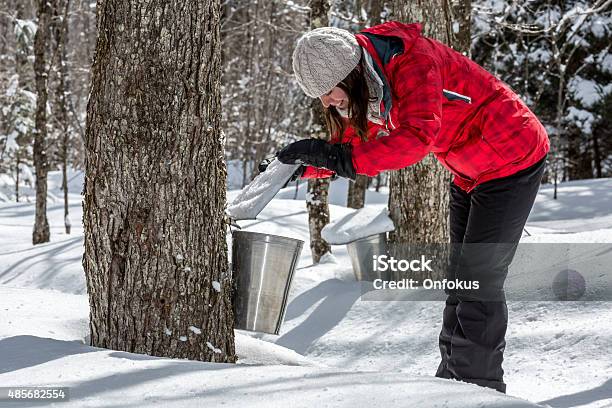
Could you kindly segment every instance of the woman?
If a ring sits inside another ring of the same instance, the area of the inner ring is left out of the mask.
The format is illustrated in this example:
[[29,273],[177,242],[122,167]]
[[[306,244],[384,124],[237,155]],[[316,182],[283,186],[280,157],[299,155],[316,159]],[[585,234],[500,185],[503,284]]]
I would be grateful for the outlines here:
[[505,392],[502,364],[507,322],[507,311],[503,290],[503,282],[540,184],[550,143],[545,130],[536,117],[508,87],[468,58],[437,41],[421,36],[421,25],[390,22],[364,30],[355,35],[341,29],[326,27],[307,32],[298,42],[293,55],[293,67],[298,83],[307,95],[321,99],[332,140],[305,139],[288,145],[276,155],[281,162],[306,164],[302,177],[328,177],[334,174],[352,179],[358,174],[373,176],[381,171],[400,169],[418,162],[430,152],[454,175],[450,198],[450,241],[462,246],[453,256],[454,273],[459,279],[472,262],[466,244],[495,243],[511,244],[508,249],[478,266],[502,285],[501,297],[492,302],[475,300],[460,293],[450,292],[446,302],[439,342],[442,360],[436,373],[438,377],[459,379]]

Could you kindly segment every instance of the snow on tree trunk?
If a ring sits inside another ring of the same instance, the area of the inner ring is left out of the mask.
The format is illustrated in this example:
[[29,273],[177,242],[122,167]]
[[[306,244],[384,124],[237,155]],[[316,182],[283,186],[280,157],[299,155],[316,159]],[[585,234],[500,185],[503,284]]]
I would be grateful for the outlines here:
[[[449,242],[448,220],[449,189],[450,175],[430,153],[422,161],[402,170],[391,172],[389,203],[390,215],[395,225],[395,230],[391,235],[391,241],[399,243],[444,243]],[[399,21],[410,22],[417,21],[422,22],[425,35],[447,44],[451,43],[453,37],[452,30],[451,6],[448,0],[404,2],[397,0],[393,2],[394,14]],[[440,270],[437,276],[427,276],[434,278],[441,278],[444,271]]]
[[39,0],[37,13],[38,21],[38,28],[35,35],[34,44],[34,52],[35,56],[34,65],[35,79],[37,95],[35,121],[33,156],[36,178],[36,190],[35,221],[32,240],[33,245],[48,242],[50,238],[49,226],[46,213],[47,183],[47,173],[48,169],[46,149],[47,125],[46,109],[47,105],[47,86],[46,49],[48,44],[51,7],[50,1],[44,0]]
[[[313,262],[318,263],[323,255],[331,250],[331,246],[321,238],[321,231],[330,221],[328,196],[330,180],[328,179],[310,179],[308,182],[308,187],[307,208],[309,216],[310,246],[312,253]],[[327,0],[315,0],[310,3],[311,11],[311,29],[328,26],[328,18],[329,4]],[[312,105],[313,127],[311,130],[313,137],[327,138],[327,134],[320,130],[326,127],[323,115],[321,100],[314,99]]]
[[224,142],[220,126],[220,5],[218,0],[163,1],[159,0],[110,0],[98,4],[98,36],[92,72],[92,90],[87,110],[86,169],[84,208],[85,252],[83,260],[90,303],[91,344],[95,346],[151,355],[219,362],[235,362],[235,354],[231,300],[231,275],[228,268],[224,207],[226,203],[226,169],[223,152]]

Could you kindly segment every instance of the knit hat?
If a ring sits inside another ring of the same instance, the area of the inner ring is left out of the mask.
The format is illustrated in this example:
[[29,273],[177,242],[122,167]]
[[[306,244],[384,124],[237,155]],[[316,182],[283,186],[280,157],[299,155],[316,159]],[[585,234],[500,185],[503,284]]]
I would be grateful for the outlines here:
[[293,54],[293,69],[297,80],[300,86],[307,95],[314,98],[319,97],[327,93],[346,77],[359,63],[362,51],[354,35],[348,31],[333,27],[323,27],[308,32],[299,39]]

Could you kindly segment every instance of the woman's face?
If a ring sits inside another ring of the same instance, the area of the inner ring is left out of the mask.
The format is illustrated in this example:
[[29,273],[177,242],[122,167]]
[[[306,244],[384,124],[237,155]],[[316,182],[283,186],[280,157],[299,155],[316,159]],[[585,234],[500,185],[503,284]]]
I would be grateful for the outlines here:
[[336,85],[331,91],[324,95],[320,96],[321,101],[324,107],[327,108],[331,106],[337,107],[345,111],[348,107],[348,96],[346,92],[342,89]]

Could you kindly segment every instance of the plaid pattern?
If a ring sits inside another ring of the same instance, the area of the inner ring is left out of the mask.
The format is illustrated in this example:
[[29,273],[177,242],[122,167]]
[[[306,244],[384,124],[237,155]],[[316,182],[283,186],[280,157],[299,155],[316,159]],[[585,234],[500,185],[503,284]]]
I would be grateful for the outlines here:
[[[373,176],[384,170],[402,169],[419,161],[430,152],[454,175],[454,183],[467,192],[486,181],[511,175],[534,164],[544,157],[549,150],[548,135],[539,120],[509,87],[468,58],[439,42],[420,35],[421,25],[389,22],[363,31],[382,36],[393,36],[403,40],[404,52],[391,57],[383,71],[392,89],[392,105],[386,126],[389,132],[389,136],[376,138],[378,125],[370,122],[369,140],[365,143],[356,138],[352,129],[348,128],[341,142],[353,144],[353,163],[358,174]],[[370,54],[379,66],[383,66],[378,52],[365,36],[357,34],[358,41]],[[333,174],[325,169],[307,168],[304,177],[326,177]],[[465,96],[472,100],[450,97],[453,93]]]

